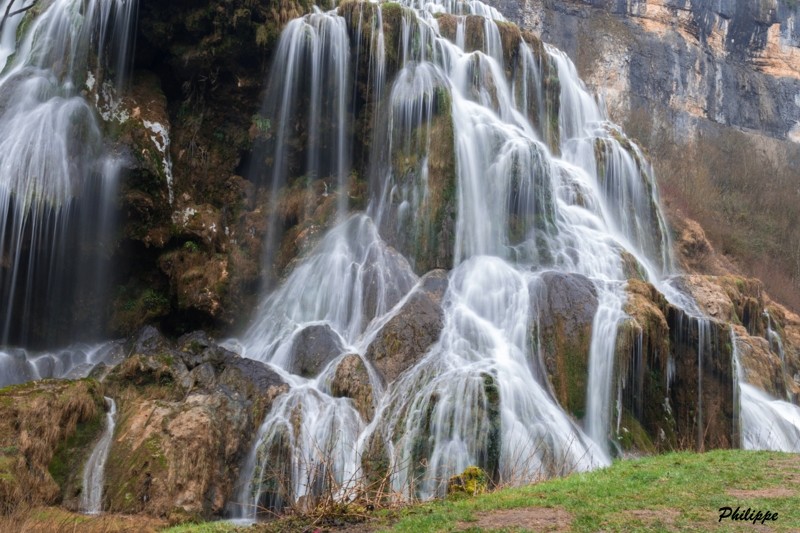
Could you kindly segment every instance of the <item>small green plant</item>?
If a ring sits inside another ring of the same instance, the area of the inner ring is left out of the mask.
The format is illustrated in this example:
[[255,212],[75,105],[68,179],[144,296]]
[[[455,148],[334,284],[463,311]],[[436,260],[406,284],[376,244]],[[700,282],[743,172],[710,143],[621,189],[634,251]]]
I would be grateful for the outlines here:
[[192,241],[186,241],[183,246],[183,249],[190,252],[198,252],[200,249],[199,245],[196,242]]
[[255,128],[258,135],[266,137],[270,134],[271,130],[271,120],[268,118],[257,114],[252,116],[252,123]]
[[162,294],[152,289],[148,289],[143,293],[142,302],[147,310],[162,310],[169,307],[169,300]]

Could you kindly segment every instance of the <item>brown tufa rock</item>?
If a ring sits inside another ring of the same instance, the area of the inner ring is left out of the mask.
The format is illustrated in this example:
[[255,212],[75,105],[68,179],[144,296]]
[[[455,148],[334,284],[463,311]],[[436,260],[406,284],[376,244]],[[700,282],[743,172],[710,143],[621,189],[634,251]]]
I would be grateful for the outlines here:
[[209,246],[213,246],[223,232],[220,214],[218,209],[208,204],[196,204],[180,201],[176,210],[172,213],[171,218],[174,235],[181,240]]
[[725,257],[717,252],[707,238],[703,229],[698,222],[686,217],[679,209],[673,209],[669,214],[670,222],[673,228],[674,239],[673,246],[679,264],[686,272],[709,275],[723,275],[737,271],[733,264]]
[[679,283],[696,301],[701,310],[709,316],[715,319],[745,326],[751,334],[763,336],[765,332],[765,328],[762,317],[766,304],[762,281],[732,275],[716,276],[687,275],[679,277]]
[[250,448],[256,429],[277,396],[289,389],[275,372],[259,362],[242,358],[218,346],[201,331],[182,337],[175,346],[161,337],[151,328],[146,328],[132,346],[130,357],[114,369],[107,378],[108,391],[118,402],[117,428],[106,468],[106,506],[111,512],[141,513],[181,520],[196,517],[221,516],[226,503],[235,492],[238,468]]
[[159,259],[159,265],[161,269],[169,278],[171,290],[177,296],[177,305],[179,309],[200,311],[210,317],[219,317],[223,311],[223,301],[229,275],[228,270],[228,259],[225,255],[217,254],[211,255],[191,247],[184,247],[164,254]]
[[332,397],[346,397],[352,399],[357,410],[366,422],[371,421],[374,415],[373,389],[369,377],[369,373],[362,357],[356,354],[348,354],[337,365],[330,387]]
[[420,285],[408,299],[396,315],[387,322],[367,349],[366,357],[375,367],[386,383],[390,383],[406,370],[416,364],[427,352],[430,346],[437,341],[443,326],[443,313],[441,302],[447,286],[447,273],[442,270],[434,270],[424,276]]
[[736,341],[742,367],[742,377],[744,381],[765,391],[777,398],[785,399],[786,391],[780,358],[777,354],[770,351],[770,344],[767,339],[755,336],[750,336],[742,326],[733,326],[736,336]]

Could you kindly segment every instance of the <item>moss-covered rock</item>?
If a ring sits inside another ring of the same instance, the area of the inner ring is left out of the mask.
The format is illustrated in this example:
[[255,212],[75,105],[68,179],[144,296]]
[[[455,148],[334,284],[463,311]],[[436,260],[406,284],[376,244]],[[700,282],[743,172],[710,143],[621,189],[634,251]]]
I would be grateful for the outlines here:
[[355,354],[349,354],[342,359],[337,366],[330,384],[331,394],[335,397],[347,397],[353,400],[355,406],[366,423],[370,422],[374,415],[374,405],[373,388],[370,381],[368,369],[359,355]]
[[622,414],[637,420],[656,449],[688,448],[701,449],[738,446],[734,421],[732,348],[729,341],[729,326],[723,322],[694,317],[669,303],[651,284],[633,279],[627,282],[628,298],[624,308],[629,317],[620,327],[617,338],[615,380],[620,386]]
[[585,410],[585,397],[588,378],[588,363],[594,315],[598,304],[596,290],[593,283],[585,276],[555,272],[545,272],[541,278],[539,289],[534,295],[539,313],[538,320],[531,323],[533,347],[531,353],[536,354],[540,345],[549,381],[560,404],[577,418],[581,418]]
[[479,467],[475,466],[469,466],[460,474],[452,477],[448,480],[447,489],[448,496],[475,496],[487,492],[489,479],[487,473]]

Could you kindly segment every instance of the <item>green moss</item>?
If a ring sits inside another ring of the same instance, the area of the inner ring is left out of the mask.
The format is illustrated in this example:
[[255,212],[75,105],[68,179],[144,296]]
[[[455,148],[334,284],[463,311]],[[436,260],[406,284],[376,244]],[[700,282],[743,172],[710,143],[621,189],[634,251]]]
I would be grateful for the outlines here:
[[448,482],[447,493],[449,497],[470,496],[475,496],[487,492],[488,488],[489,477],[485,471],[476,466],[469,466],[461,474],[451,477]]
[[98,415],[89,421],[79,425],[73,435],[59,445],[48,467],[49,471],[53,478],[60,487],[64,486],[70,474],[78,468],[81,462],[81,458],[91,449],[90,444],[99,434],[102,428],[103,415],[99,412]]
[[120,288],[114,301],[114,311],[112,317],[112,324],[115,330],[124,334],[130,334],[142,326],[160,317],[166,316],[170,312],[171,306],[170,301],[164,293],[154,288],[144,288],[137,286],[126,286]]
[[497,481],[499,477],[500,456],[502,451],[502,423],[500,409],[500,392],[495,377],[490,374],[486,373],[482,374],[485,402],[486,417],[489,423],[487,443],[486,460],[486,468],[491,478]]
[[650,437],[640,423],[627,410],[623,410],[619,432],[616,437],[621,447],[624,451],[637,451],[647,453],[656,453],[656,448]]

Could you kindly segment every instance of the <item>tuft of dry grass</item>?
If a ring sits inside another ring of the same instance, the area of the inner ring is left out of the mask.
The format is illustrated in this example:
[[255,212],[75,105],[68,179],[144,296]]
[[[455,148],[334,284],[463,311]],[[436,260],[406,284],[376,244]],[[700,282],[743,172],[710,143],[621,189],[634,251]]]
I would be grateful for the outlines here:
[[10,514],[0,515],[0,531],[7,532],[66,533],[154,533],[161,530],[168,525],[165,521],[141,515],[131,516],[109,514],[90,516],[71,512],[60,508],[31,506],[23,504],[14,509]]
[[93,380],[67,381],[46,380],[0,389],[0,515],[13,514],[20,505],[33,505],[41,503],[54,503],[60,496],[62,487],[57,484],[51,473],[52,462],[60,446],[76,433],[79,425],[97,422],[104,411],[104,401],[100,385]]

